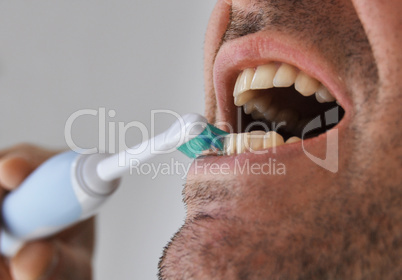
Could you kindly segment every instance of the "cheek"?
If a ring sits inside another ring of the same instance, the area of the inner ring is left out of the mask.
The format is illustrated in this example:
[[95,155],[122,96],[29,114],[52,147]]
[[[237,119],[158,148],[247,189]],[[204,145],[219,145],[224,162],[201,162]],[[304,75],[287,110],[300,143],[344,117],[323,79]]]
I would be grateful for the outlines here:
[[367,1],[363,0],[352,0],[353,3],[365,30],[373,50],[374,55],[378,64],[379,74],[382,81],[396,81],[400,79],[401,72],[400,67],[402,60],[402,55],[400,51],[400,47],[402,43],[402,36],[400,36],[400,31],[402,27],[402,19],[401,15],[402,11],[402,2],[399,0],[390,0],[386,1],[378,0]]

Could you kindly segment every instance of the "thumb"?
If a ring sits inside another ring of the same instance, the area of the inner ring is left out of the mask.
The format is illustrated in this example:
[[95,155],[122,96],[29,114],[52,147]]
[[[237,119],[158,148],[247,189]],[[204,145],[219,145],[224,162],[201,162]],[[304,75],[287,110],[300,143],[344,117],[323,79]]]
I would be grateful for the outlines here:
[[53,279],[74,280],[84,280],[92,279],[91,259],[88,253],[78,247],[64,244],[58,241],[36,241],[25,245],[11,261],[10,268],[14,280],[49,280]]

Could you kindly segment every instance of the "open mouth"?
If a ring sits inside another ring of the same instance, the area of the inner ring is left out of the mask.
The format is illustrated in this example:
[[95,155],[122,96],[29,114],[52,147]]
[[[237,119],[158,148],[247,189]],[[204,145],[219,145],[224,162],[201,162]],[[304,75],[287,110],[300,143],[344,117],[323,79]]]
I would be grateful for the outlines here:
[[[230,155],[263,150],[282,145],[293,143],[315,137],[326,132],[338,124],[343,117],[345,112],[331,93],[321,82],[295,67],[289,64],[280,62],[271,62],[252,68],[247,68],[239,73],[234,86],[233,95],[233,101],[240,115],[237,119],[241,124],[241,132],[229,134],[225,139],[225,154]],[[332,109],[338,109],[337,122],[331,122],[329,126],[324,125],[306,130],[306,126],[317,117],[325,121],[325,113]]]

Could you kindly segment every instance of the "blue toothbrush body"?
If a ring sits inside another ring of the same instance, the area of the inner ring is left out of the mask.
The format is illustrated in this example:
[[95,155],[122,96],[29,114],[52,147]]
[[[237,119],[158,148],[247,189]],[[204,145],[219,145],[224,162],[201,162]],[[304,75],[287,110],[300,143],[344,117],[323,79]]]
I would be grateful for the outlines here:
[[[124,151],[119,154],[110,156],[105,154],[82,155],[71,151],[59,154],[49,159],[33,172],[21,185],[18,189],[7,195],[3,202],[2,209],[3,230],[0,235],[0,246],[1,254],[8,257],[13,256],[25,242],[36,239],[51,236],[74,224],[95,214],[100,206],[109,199],[118,187],[121,176],[127,172],[131,159],[143,163],[155,156],[150,148],[151,146],[159,151],[167,151],[173,149],[178,149],[189,157],[194,158],[205,150],[213,149],[222,151],[223,147],[222,138],[226,133],[207,123],[205,118],[196,114],[189,114],[182,117],[182,120],[177,121],[166,131],[147,141],[147,147],[142,153],[135,155],[128,154]],[[123,155],[125,159],[123,166],[120,160]]]

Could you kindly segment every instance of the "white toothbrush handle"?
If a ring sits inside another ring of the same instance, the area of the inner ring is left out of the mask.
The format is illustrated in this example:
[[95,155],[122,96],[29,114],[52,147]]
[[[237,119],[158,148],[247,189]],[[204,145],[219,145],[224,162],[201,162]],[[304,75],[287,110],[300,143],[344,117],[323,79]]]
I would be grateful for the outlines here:
[[179,146],[199,136],[208,125],[206,118],[198,114],[186,114],[180,118],[166,131],[126,151],[123,151],[118,154],[111,156],[100,162],[97,168],[97,172],[99,177],[106,181],[109,181],[118,178],[127,172],[127,171],[133,163],[143,163],[160,154],[173,151]]

